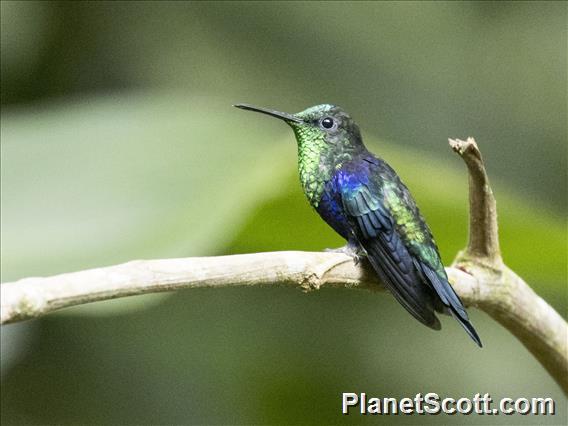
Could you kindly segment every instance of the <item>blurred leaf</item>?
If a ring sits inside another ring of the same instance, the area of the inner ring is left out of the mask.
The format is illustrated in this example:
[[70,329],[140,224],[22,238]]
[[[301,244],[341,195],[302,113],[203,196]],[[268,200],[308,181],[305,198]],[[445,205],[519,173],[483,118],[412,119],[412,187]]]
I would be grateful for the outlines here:
[[[117,263],[137,258],[148,258],[214,254],[235,234],[252,206],[269,193],[277,192],[285,164],[263,160],[279,157],[279,144],[262,143],[249,137],[247,126],[242,125],[242,112],[233,109],[229,102],[170,94],[143,93],[135,96],[97,98],[68,105],[49,104],[30,113],[7,113],[2,115],[2,277],[4,281],[32,275],[46,275]],[[147,297],[93,305],[98,307],[148,302]]]
[[230,97],[295,111],[323,101],[347,107],[364,129],[385,139],[434,150],[439,141],[451,135],[475,135],[479,142],[486,141],[485,151],[494,176],[502,177],[540,204],[549,205],[564,214],[566,207],[566,186],[567,95],[566,64],[567,8],[560,2],[327,2],[324,8],[318,2],[137,2],[134,7],[128,2],[18,3],[5,8],[19,13],[2,13],[2,52],[32,51],[43,45],[37,74],[29,74],[25,68],[18,69],[20,85],[2,85],[3,101],[16,102],[33,95],[32,99],[64,95],[160,87]]
[[51,7],[47,2],[30,1],[26,2],[12,1],[2,1],[0,5],[1,33],[0,41],[2,90],[2,96],[6,95],[5,91],[17,90],[19,84],[24,84],[30,83],[28,79],[35,69],[45,53],[54,25]]

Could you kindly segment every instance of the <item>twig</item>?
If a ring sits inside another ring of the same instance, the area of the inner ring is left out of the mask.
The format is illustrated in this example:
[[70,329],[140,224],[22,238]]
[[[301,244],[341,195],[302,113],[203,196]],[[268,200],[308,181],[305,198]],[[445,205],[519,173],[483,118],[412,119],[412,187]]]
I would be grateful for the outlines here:
[[469,202],[470,208],[469,239],[465,254],[472,257],[483,258],[486,263],[497,267],[502,264],[498,236],[498,228],[496,202],[485,169],[482,157],[475,140],[470,137],[465,141],[457,139],[449,139],[449,143],[453,150],[461,156],[469,169]]
[[[28,278],[0,285],[1,306],[0,319],[2,324],[38,317],[65,307],[128,296],[200,287],[271,286],[291,286],[309,290],[327,286],[357,288],[381,291],[383,287],[365,263],[356,266],[350,257],[340,253],[288,252],[272,252],[226,256],[176,259],[132,261],[121,265],[82,271],[43,278]],[[564,319],[501,261],[497,232],[497,220],[495,203],[479,151],[472,138],[467,141],[450,140],[451,147],[462,156],[470,172],[470,232],[468,248],[459,254],[451,268],[446,268],[452,284],[466,306],[474,306],[484,311],[510,331],[528,348],[568,395],[568,327]]]

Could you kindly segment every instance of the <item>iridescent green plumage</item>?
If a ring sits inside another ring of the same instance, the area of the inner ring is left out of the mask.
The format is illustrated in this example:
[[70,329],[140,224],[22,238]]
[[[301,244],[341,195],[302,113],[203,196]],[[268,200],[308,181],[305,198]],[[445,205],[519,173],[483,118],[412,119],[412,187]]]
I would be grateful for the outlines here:
[[303,142],[298,144],[298,166],[300,179],[305,193],[310,203],[313,207],[317,207],[324,189],[325,182],[330,178],[333,171],[326,164],[320,167],[320,160],[321,154],[325,149],[325,141],[322,135],[314,134],[315,133],[312,129],[298,127],[294,129],[298,141],[309,141],[309,143]]
[[429,229],[408,189],[388,164],[368,151],[363,144],[359,128],[345,111],[336,106],[324,104],[313,107],[296,114],[289,114],[246,105],[236,105],[241,108],[261,112],[282,119],[293,128],[298,144],[298,163],[300,180],[309,202],[329,225],[348,241],[349,252],[362,253],[369,261],[381,280],[403,306],[418,320],[431,328],[440,329],[440,323],[434,312],[450,313],[461,324],[473,340],[481,347],[481,342],[460,300],[449,283],[434,240]]
[[[354,152],[349,141],[349,127],[338,129],[338,133],[331,141],[327,132],[322,132],[318,126],[314,126],[325,112],[333,110],[335,107],[331,105],[319,105],[294,115],[310,125],[302,124],[291,124],[298,143],[298,164],[300,179],[306,195],[311,205],[317,209],[323,192],[325,184],[340,167],[344,163],[351,160]],[[350,119],[344,114],[344,120]]]

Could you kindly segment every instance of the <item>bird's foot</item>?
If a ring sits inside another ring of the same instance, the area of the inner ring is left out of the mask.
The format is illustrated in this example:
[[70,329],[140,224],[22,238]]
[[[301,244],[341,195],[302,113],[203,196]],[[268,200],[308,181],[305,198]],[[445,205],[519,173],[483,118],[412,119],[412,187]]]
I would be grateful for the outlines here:
[[324,249],[325,252],[342,253],[347,255],[353,258],[355,265],[358,265],[361,261],[365,254],[358,246],[352,244],[348,244],[342,247],[332,249],[330,248]]

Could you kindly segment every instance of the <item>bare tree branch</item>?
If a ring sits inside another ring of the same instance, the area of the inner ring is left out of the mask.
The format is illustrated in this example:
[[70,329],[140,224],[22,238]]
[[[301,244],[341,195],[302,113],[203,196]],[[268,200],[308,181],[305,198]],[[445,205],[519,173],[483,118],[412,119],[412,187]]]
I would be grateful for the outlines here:
[[373,274],[362,268],[355,268],[352,258],[340,253],[298,252],[270,252],[227,256],[133,261],[119,265],[63,274],[45,278],[28,278],[1,285],[1,324],[37,317],[65,307],[128,296],[190,288],[241,286],[297,286],[306,290],[317,289],[323,286],[352,286],[381,289]]
[[[0,285],[1,308],[0,317],[2,324],[38,317],[65,307],[128,296],[199,287],[271,286],[286,286],[299,287],[307,291],[327,286],[334,287],[360,288],[379,291],[384,289],[368,265],[355,265],[350,257],[340,253],[288,252],[271,252],[228,256],[134,261],[120,265],[75,272],[44,278],[28,278]],[[484,311],[515,335],[539,361],[568,395],[568,326],[565,320],[520,278],[504,265],[501,259],[498,240],[496,206],[480,153],[474,140],[470,138],[466,141],[450,140],[451,147],[466,161],[470,174],[470,230],[468,248],[459,253],[452,267],[446,268],[451,282],[466,306],[474,306]]]

